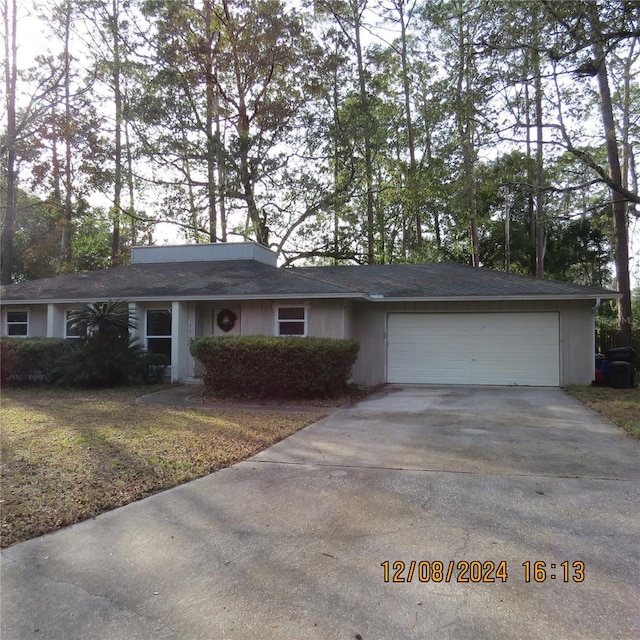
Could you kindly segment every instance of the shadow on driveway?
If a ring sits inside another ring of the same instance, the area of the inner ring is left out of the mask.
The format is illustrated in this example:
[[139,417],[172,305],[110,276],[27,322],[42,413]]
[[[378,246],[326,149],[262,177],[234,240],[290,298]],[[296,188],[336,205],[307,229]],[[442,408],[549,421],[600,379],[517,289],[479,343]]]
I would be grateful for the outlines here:
[[[105,514],[97,518],[2,551],[2,640],[35,638],[72,639],[310,639],[558,639],[639,638],[640,442],[634,441],[558,389],[467,387],[389,387],[356,405],[343,408],[250,459],[225,470]],[[506,579],[499,578],[489,562],[507,567]]]

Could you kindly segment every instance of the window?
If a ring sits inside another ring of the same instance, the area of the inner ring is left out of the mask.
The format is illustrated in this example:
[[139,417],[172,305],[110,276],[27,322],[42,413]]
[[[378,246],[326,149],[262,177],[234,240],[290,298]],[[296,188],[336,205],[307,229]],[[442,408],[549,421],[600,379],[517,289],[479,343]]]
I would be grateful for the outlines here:
[[171,364],[171,347],[172,343],[171,334],[172,317],[170,309],[160,309],[156,310],[147,310],[146,315],[146,340],[147,350],[152,353],[157,353],[165,355]]
[[7,335],[14,337],[27,337],[29,334],[28,315],[28,311],[7,311],[6,323]]
[[65,339],[79,339],[87,336],[86,328],[82,329],[71,327],[71,323],[70,314],[73,312],[69,310],[66,312],[65,333]]
[[307,336],[306,315],[306,307],[297,307],[279,306],[277,310],[276,332],[278,336]]

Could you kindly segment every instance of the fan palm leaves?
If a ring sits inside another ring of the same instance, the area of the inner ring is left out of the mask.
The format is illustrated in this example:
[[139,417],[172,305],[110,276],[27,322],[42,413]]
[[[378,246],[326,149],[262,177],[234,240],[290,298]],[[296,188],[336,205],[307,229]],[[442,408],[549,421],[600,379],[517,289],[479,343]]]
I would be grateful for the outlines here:
[[84,335],[96,335],[121,338],[128,336],[130,330],[136,328],[137,323],[130,310],[127,301],[116,300],[104,302],[88,303],[74,309],[70,312],[68,318],[71,328],[81,331]]
[[101,386],[120,385],[136,379],[140,375],[143,349],[129,333],[137,324],[126,301],[107,301],[109,302],[89,303],[78,307],[70,312],[68,318],[70,327],[85,335],[83,339],[77,341],[76,348],[61,361],[63,373],[59,383],[64,384],[91,386]]

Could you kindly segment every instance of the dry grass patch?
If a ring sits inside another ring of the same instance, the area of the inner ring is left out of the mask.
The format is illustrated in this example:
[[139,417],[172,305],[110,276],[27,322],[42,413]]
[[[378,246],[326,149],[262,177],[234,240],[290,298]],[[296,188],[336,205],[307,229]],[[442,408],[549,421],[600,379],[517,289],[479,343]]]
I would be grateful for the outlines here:
[[187,409],[135,404],[135,397],[159,388],[126,388],[111,390],[73,390],[40,387],[3,389],[0,416],[2,420],[2,481],[0,489],[3,547],[46,533],[223,468],[258,452],[322,417],[322,413],[221,409]]
[[624,429],[633,437],[640,439],[640,389],[615,389],[607,387],[569,387],[567,391],[590,408],[594,410]]

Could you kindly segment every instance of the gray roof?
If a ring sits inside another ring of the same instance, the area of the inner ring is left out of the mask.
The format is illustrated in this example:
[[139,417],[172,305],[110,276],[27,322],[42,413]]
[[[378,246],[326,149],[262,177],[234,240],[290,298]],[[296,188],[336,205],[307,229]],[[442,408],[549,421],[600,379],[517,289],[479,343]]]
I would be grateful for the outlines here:
[[431,264],[403,264],[325,267],[308,267],[299,269],[315,279],[333,283],[358,292],[381,295],[385,298],[502,298],[596,298],[619,297],[617,292],[606,289],[583,286],[565,282],[539,279],[534,277],[453,263],[435,263]]
[[510,299],[589,299],[618,297],[615,291],[535,278],[457,264],[403,264],[360,266],[278,268],[254,260],[158,263],[136,264],[87,273],[79,273],[3,286],[0,292],[4,303],[68,302],[115,299],[136,300],[203,300],[291,298],[344,298],[377,300]]

